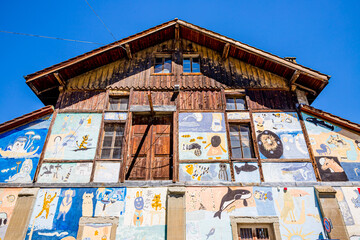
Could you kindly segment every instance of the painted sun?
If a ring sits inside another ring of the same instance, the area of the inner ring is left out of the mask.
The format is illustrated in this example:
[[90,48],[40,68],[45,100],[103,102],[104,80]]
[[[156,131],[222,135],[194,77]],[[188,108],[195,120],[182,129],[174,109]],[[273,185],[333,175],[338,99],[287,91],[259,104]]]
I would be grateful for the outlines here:
[[315,235],[314,232],[311,232],[306,234],[302,232],[302,228],[296,230],[294,229],[290,230],[283,226],[286,229],[287,233],[282,235],[287,238],[284,239],[291,240],[308,240],[312,239],[307,237],[310,237],[308,236]]

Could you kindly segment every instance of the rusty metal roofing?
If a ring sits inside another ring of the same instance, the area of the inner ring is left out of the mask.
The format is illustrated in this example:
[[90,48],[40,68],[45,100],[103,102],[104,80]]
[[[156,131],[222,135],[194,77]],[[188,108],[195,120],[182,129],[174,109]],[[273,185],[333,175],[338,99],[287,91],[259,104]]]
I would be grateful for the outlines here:
[[53,113],[54,109],[54,107],[50,105],[45,107],[44,107],[29,113],[13,119],[9,121],[3,122],[5,123],[0,124],[0,133],[7,131],[25,124],[50,114]]
[[179,37],[183,39],[189,40],[217,51],[222,52],[227,43],[229,47],[229,56],[233,57],[250,64],[290,80],[295,73],[299,71],[299,80],[304,87],[311,89],[318,95],[327,84],[330,76],[293,62],[284,59],[280,57],[232,39],[182,20],[174,19],[139,33],[67,60],[31,74],[25,76],[26,82],[39,98],[46,104],[54,104],[59,93],[58,86],[63,85],[69,79],[104,65],[118,60],[127,56],[126,50],[118,46],[128,44],[128,48],[133,53],[137,52],[170,39],[174,39],[176,33],[175,28],[179,29]]
[[355,123],[348,120],[332,114],[315,108],[308,105],[300,105],[300,110],[302,111],[310,114],[324,119],[331,122],[350,129],[360,133],[360,124]]

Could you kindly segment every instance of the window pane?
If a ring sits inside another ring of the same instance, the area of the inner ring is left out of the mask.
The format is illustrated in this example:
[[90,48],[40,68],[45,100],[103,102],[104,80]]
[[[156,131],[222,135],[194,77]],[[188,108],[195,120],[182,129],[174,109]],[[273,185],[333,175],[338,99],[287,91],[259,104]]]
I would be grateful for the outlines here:
[[164,62],[164,68],[163,73],[171,73],[171,58],[166,58]]
[[245,99],[243,98],[236,98],[236,109],[238,110],[242,110],[246,109],[245,106]]
[[162,71],[162,66],[164,65],[160,64],[156,64],[154,69],[154,73],[161,73]]
[[114,147],[120,147],[122,143],[122,137],[117,137],[116,136],[115,141]]
[[251,228],[240,228],[240,234],[239,234],[242,240],[243,239],[253,239],[252,230]]
[[104,159],[109,159],[110,157],[110,153],[111,149],[102,149],[101,158]]
[[120,159],[121,157],[121,148],[117,148],[113,149],[113,157],[111,158],[116,159]]
[[239,127],[240,126],[231,124],[229,128],[230,128],[230,134],[233,135],[235,134],[236,135],[240,134],[239,133]]
[[120,100],[119,98],[114,98],[110,97],[109,102],[110,102],[109,109],[110,110],[118,110],[118,107]]
[[239,136],[233,135],[234,136],[230,136],[231,146],[234,147],[240,147],[240,140]]
[[127,110],[128,108],[128,103],[129,99],[127,98],[121,98],[119,110]]
[[192,72],[196,73],[200,72],[200,63],[199,58],[193,58],[192,61]]
[[108,136],[112,136],[113,134],[114,129],[114,125],[112,124],[108,124],[106,125],[105,126],[105,135]]
[[243,147],[244,158],[253,158],[252,150],[248,147]]
[[188,73],[192,72],[191,71],[190,58],[184,58],[183,63],[183,72]]
[[226,109],[229,110],[234,110],[235,108],[235,102],[233,98],[227,98],[226,101]]
[[111,147],[112,145],[112,137],[108,136],[105,136],[104,138],[103,147]]
[[236,148],[232,148],[232,157],[235,158],[242,158],[241,149],[240,147],[234,147]]

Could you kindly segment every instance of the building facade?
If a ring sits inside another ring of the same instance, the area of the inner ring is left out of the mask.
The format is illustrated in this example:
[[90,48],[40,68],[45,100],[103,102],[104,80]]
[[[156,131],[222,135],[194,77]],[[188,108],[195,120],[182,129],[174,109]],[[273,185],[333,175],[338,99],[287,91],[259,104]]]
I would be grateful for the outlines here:
[[328,83],[330,76],[297,64],[294,58],[282,58],[181,20],[176,19],[26,76],[26,83],[47,107],[38,110],[0,125],[0,239],[57,239],[61,240],[160,239],[347,239],[360,240],[360,125],[309,106]]

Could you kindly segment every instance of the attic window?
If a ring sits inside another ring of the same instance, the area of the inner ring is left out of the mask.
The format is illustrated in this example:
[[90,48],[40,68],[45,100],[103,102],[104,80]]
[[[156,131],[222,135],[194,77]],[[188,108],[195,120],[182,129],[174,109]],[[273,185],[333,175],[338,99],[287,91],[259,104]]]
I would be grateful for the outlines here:
[[155,58],[155,62],[154,73],[171,73],[171,69],[172,61],[170,56],[165,56],[167,57],[157,57]]
[[197,55],[197,57],[189,57],[184,56],[183,61],[183,72],[186,73],[200,73],[200,59]]
[[128,97],[116,97],[111,96],[109,99],[109,109],[107,110],[114,111],[127,111],[128,109],[128,104],[129,100]]
[[241,96],[227,96],[226,99],[226,110],[245,110],[247,109],[246,104],[245,97]]

